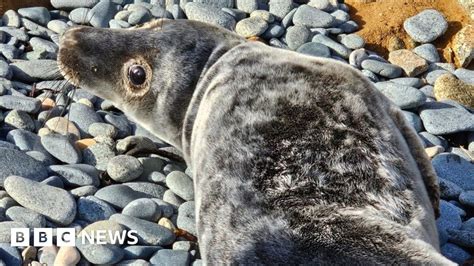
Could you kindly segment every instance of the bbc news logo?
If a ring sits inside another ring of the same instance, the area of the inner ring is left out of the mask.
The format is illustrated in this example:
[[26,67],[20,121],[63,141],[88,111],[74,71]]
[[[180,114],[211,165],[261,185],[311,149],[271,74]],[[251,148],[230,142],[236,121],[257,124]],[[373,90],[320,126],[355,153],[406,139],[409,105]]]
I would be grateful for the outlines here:
[[[23,247],[30,246],[31,236],[33,239],[33,246],[38,247],[50,246],[54,245],[59,247],[64,246],[76,246],[76,241],[80,241],[83,244],[121,244],[134,245],[138,243],[138,235],[135,230],[123,231],[101,230],[95,230],[90,232],[82,231],[77,237],[75,228],[56,228],[56,234],[53,234],[53,228],[34,228],[32,236],[29,228],[11,228],[11,246],[18,247]],[[56,241],[53,243],[54,237]]]

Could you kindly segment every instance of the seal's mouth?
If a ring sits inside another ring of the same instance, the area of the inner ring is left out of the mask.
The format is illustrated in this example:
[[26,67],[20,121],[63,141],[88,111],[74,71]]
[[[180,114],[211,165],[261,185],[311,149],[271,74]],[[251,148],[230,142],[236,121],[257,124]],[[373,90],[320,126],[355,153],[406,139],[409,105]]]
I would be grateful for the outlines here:
[[79,87],[80,83],[79,77],[79,73],[76,72],[71,69],[64,64],[62,63],[61,58],[59,55],[58,58],[57,63],[61,74],[67,81],[68,82],[77,87]]

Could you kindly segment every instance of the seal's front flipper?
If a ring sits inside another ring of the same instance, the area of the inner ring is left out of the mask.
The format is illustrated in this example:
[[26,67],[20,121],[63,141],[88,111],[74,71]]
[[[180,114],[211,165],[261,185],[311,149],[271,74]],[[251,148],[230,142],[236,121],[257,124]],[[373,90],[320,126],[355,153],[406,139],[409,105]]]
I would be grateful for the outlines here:
[[434,209],[435,217],[438,218],[440,213],[439,210],[440,192],[438,179],[436,174],[431,164],[430,160],[425,151],[415,131],[411,127],[406,120],[403,114],[399,109],[394,107],[390,107],[389,113],[393,120],[395,124],[402,134],[409,148],[412,155],[416,162],[422,176],[429,197]]

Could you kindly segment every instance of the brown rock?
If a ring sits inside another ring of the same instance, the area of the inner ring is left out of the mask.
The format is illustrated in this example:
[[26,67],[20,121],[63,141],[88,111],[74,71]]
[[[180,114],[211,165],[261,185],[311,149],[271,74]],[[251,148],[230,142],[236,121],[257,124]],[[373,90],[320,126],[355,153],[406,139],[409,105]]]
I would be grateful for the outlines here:
[[407,76],[413,77],[418,75],[426,71],[429,66],[426,60],[411,51],[406,49],[401,49],[403,50],[398,50],[390,52],[388,60],[393,64],[400,66],[405,72]]
[[80,139],[80,133],[76,126],[70,121],[67,118],[63,117],[54,117],[50,119],[45,123],[46,127],[52,131],[60,134],[65,135],[69,133],[75,136],[79,139]]
[[76,143],[77,147],[81,150],[83,150],[97,143],[96,140],[90,138],[88,139],[83,139],[76,141]]
[[24,262],[30,262],[34,260],[36,258],[37,254],[37,250],[36,248],[32,246],[28,246],[23,250],[21,254]]
[[450,74],[444,74],[437,79],[435,83],[434,90],[434,94],[437,100],[439,101],[448,99],[456,101],[470,108],[474,108],[474,85],[470,85],[463,81],[458,79],[454,76]]
[[48,110],[52,109],[55,105],[55,101],[50,98],[46,98],[42,100],[41,106],[41,110]]
[[453,46],[453,51],[456,57],[456,60],[459,65],[463,67],[467,67],[474,58],[474,25],[467,25],[462,29],[458,32],[454,38]]
[[54,266],[75,265],[79,262],[81,257],[79,252],[75,247],[69,246],[64,246],[59,249],[59,251],[56,257],[54,262]]

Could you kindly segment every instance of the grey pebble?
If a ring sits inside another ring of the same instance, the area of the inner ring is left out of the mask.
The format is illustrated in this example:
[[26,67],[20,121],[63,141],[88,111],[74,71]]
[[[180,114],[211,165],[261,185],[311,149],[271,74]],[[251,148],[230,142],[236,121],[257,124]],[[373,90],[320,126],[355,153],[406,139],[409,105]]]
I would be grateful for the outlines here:
[[[7,44],[1,44],[0,42],[0,52],[5,58],[9,60],[18,59],[20,52],[15,46]],[[11,74],[8,75],[10,76],[14,75],[13,74],[13,72],[10,67]]]
[[427,131],[432,134],[439,135],[449,134],[466,131],[474,131],[474,116],[468,111],[461,106],[452,102],[425,102],[420,109],[420,116]]
[[191,2],[186,4],[185,8],[185,12],[188,18],[188,19],[195,20],[212,24],[216,25],[232,30],[235,28],[236,21],[232,16],[225,12],[220,9],[213,7],[200,3]]
[[423,82],[420,78],[410,77],[402,77],[404,78],[399,78],[391,79],[390,82],[391,82],[408,86],[416,88],[421,88],[419,87],[423,86]]
[[379,82],[379,79],[377,75],[371,71],[370,70],[362,69],[361,71],[363,75],[367,77],[370,80],[375,83],[375,82]]
[[474,70],[470,70],[463,68],[458,68],[454,73],[455,76],[459,79],[469,84],[474,85]]
[[117,133],[116,136],[118,139],[122,139],[130,135],[131,135],[131,129],[129,120],[123,115],[117,115],[109,113],[105,115],[104,120],[108,123],[112,125],[117,129]]
[[294,5],[292,0],[273,0],[269,2],[269,12],[274,15],[277,20],[281,20],[289,13],[293,10]]
[[[4,222],[0,222],[0,244],[2,243],[6,243],[10,244],[11,240],[11,229],[16,228],[26,228],[26,226],[25,224],[21,222],[11,221],[2,221]],[[1,248],[0,251],[1,253]]]
[[182,203],[186,202],[184,200],[175,194],[170,190],[166,190],[163,196],[163,201],[164,201],[176,207],[179,207]]
[[440,58],[438,52],[436,48],[433,44],[429,43],[425,43],[427,44],[423,44],[413,49],[413,52],[423,58],[430,63],[433,63],[440,62]]
[[236,28],[235,29],[238,34],[246,38],[254,36],[259,36],[262,34],[266,31],[268,27],[268,23],[262,19],[257,17],[253,17],[249,18],[246,18],[241,20],[236,24]]
[[187,201],[193,200],[194,198],[193,180],[184,173],[180,171],[173,171],[166,176],[166,184],[171,191],[183,199]]
[[44,148],[54,157],[62,162],[70,164],[76,164],[82,162],[82,154],[75,144],[75,139],[72,134],[64,135],[57,133],[52,132],[48,134],[41,137],[41,142]]
[[331,55],[330,49],[326,46],[320,43],[309,42],[300,46],[296,51],[303,54],[319,57],[324,57],[329,58]]
[[116,4],[109,0],[102,0],[94,6],[90,11],[88,14],[87,19],[91,25],[95,27],[106,28],[109,26],[109,22],[114,16],[121,8],[121,6]]
[[410,36],[413,40],[417,42],[424,43],[432,42],[445,33],[448,27],[448,24],[444,17],[441,13],[436,10],[432,9],[428,9],[423,11],[416,15],[405,20],[404,25],[403,24],[405,30]]
[[165,191],[167,189],[160,185],[147,182],[126,182],[128,183],[123,183],[123,185],[127,186],[136,191],[143,193],[149,198],[155,198],[162,199]]
[[163,249],[158,251],[150,258],[150,262],[154,265],[173,266],[186,266],[190,265],[191,261],[191,257],[189,253],[189,252],[182,250],[175,250]]
[[384,77],[391,78],[396,78],[402,75],[402,69],[399,67],[395,65],[388,63],[381,62],[377,60],[367,59],[369,60],[364,60],[361,64],[361,68],[369,70],[375,73]]
[[238,9],[243,11],[247,13],[251,13],[256,10],[258,9],[258,0],[236,0],[236,6]]
[[195,212],[195,202],[193,201],[187,201],[189,202],[185,202],[179,206],[178,210],[177,227],[185,230],[193,235],[197,235],[196,229]]
[[471,191],[464,191],[460,194],[459,199],[459,201],[460,203],[469,207],[474,207],[474,190],[469,190]]
[[411,127],[417,132],[419,132],[423,130],[423,127],[422,122],[420,118],[417,114],[410,112],[406,111],[402,111],[406,119]]
[[89,126],[88,131],[88,133],[94,137],[100,136],[104,136],[108,137],[113,138],[117,135],[117,131],[115,127],[114,126],[110,124],[97,122],[98,123],[93,123]]
[[44,216],[32,210],[19,206],[12,206],[6,210],[6,217],[13,221],[20,222],[24,223],[28,228],[44,228],[46,225],[46,220]]
[[30,113],[37,113],[40,109],[41,105],[41,101],[37,99],[28,97],[21,96],[5,95],[4,96],[0,96],[0,106],[1,108],[10,109],[14,109]]
[[[141,198],[150,198],[147,194],[137,191],[136,191],[129,187],[121,184],[116,184],[114,185],[110,185],[102,188],[98,190],[95,194],[96,197],[108,203],[114,207],[118,209],[122,209],[128,204],[134,200]],[[118,194],[121,197],[117,197]]]
[[131,216],[152,222],[157,222],[161,216],[162,212],[158,205],[151,199],[145,198],[137,199],[127,204],[122,211],[122,214]]
[[349,49],[337,42],[326,36],[320,34],[316,34],[312,39],[312,42],[320,43],[328,47],[336,54],[346,59],[348,59],[351,52]]
[[21,266],[22,264],[22,258],[20,253],[17,248],[13,247],[10,246],[10,243],[0,243],[0,256],[1,260],[5,263],[6,266]]
[[100,0],[51,0],[51,5],[57,9],[64,10],[69,10],[80,7],[92,7],[97,4]]
[[65,190],[39,183],[38,182],[17,176],[10,176],[4,180],[4,188],[10,196],[21,205],[27,208],[35,211],[43,215],[50,220],[61,225],[69,225],[74,220],[76,213],[76,203],[73,197]]
[[57,176],[51,176],[46,179],[42,181],[41,182],[41,183],[55,187],[64,189],[64,183],[61,177]]
[[1,28],[0,26],[0,31],[4,32],[11,36],[12,37],[16,38],[19,41],[26,42],[29,40],[29,36],[28,35],[25,31],[14,27],[10,27],[2,26]]
[[139,177],[143,172],[143,166],[137,158],[127,155],[118,155],[118,156],[111,158],[108,163],[107,168],[107,172],[112,179],[118,182],[127,182],[135,179]]
[[68,117],[70,121],[75,123],[79,130],[81,134],[81,136],[86,137],[90,136],[88,132],[89,126],[94,123],[103,122],[101,117],[91,108],[83,104],[79,103],[72,103],[69,109],[69,113]]
[[29,179],[37,181],[41,181],[48,177],[47,169],[39,162],[25,154],[24,152],[12,149],[0,148],[0,185],[3,186],[5,178],[12,175],[17,175],[22,176]]
[[306,27],[295,25],[297,26],[292,26],[288,28],[285,36],[287,44],[290,49],[294,50],[298,49],[301,45],[305,44],[309,39],[311,35],[311,33]]
[[335,23],[336,19],[328,13],[307,5],[301,5],[297,10],[293,17],[293,24],[298,25],[315,28],[322,28],[330,27]]
[[266,39],[277,38],[278,38],[282,36],[286,31],[286,29],[282,26],[278,24],[270,24],[266,31],[260,36]]
[[110,217],[110,220],[117,222],[131,230],[137,230],[138,240],[139,244],[148,245],[169,245],[173,243],[175,239],[175,234],[168,229],[156,223],[151,222],[130,216],[121,214],[115,214]]
[[5,124],[6,124],[18,129],[22,129],[30,131],[34,131],[36,127],[35,121],[32,118],[29,114],[23,111],[15,110],[10,110],[4,119]]
[[151,13],[147,10],[146,9],[144,10],[140,10],[134,11],[129,15],[128,20],[127,22],[131,25],[135,25],[142,24],[152,19],[152,17]]
[[7,10],[4,14],[2,18],[3,25],[6,26],[15,28],[19,28],[21,24],[20,17],[18,13],[16,11],[12,10]]
[[193,2],[201,3],[206,4],[210,6],[212,6],[216,8],[234,8],[234,4],[235,0],[194,0]]
[[346,22],[341,25],[339,25],[339,28],[345,33],[352,33],[358,30],[359,29],[359,25],[355,22],[351,20]]
[[470,253],[460,247],[456,245],[451,243],[447,243],[441,247],[441,251],[442,255],[443,255],[449,259],[461,265],[462,264],[466,261],[471,258],[471,257]]
[[424,93],[427,97],[435,99],[433,98],[435,98],[434,91],[434,87],[431,85],[426,85],[421,88],[420,87],[420,91]]
[[97,192],[98,188],[94,186],[90,185],[86,185],[88,186],[84,186],[72,189],[68,192],[72,193],[70,194],[77,198],[81,197],[85,197],[93,195]]
[[91,185],[96,187],[100,186],[99,173],[96,168],[90,165],[84,164],[71,164],[67,165],[52,165],[48,167],[48,170],[53,173],[59,175],[67,186],[71,186],[75,187],[80,186],[87,186]]
[[331,16],[332,16],[336,19],[335,20],[332,25],[333,26],[337,27],[337,26],[341,25],[350,20],[350,15],[346,12],[342,10],[337,10],[333,12],[332,11]]
[[222,11],[232,16],[235,20],[237,22],[247,17],[247,13],[238,9],[236,9],[222,8]]
[[2,60],[0,60],[0,77],[2,78],[11,79],[13,75],[13,73],[11,69],[10,68],[9,64]]
[[66,22],[62,20],[57,19],[55,20],[51,20],[47,25],[48,29],[49,29],[56,33],[61,34],[68,28],[69,28],[69,26]]
[[76,240],[76,245],[79,250],[84,258],[89,262],[94,264],[105,265],[114,265],[119,262],[122,258],[124,254],[123,249],[117,246],[110,244],[96,244],[82,243],[82,241]]
[[159,250],[162,249],[160,246],[151,246],[135,245],[133,246],[128,246],[124,248],[124,259],[144,259],[149,260],[150,257]]
[[18,13],[23,17],[27,18],[42,25],[46,25],[51,19],[49,11],[44,7],[29,7],[27,8],[22,8],[18,9]]
[[90,17],[88,15],[91,11],[91,9],[87,8],[82,7],[72,10],[69,14],[69,19],[73,22],[77,24],[83,25],[84,24],[88,24],[89,22]]
[[38,37],[34,37],[30,39],[30,43],[33,48],[33,50],[38,51],[45,51],[51,54],[56,54],[58,51],[59,47],[53,42],[48,41]]
[[82,197],[77,200],[77,218],[91,223],[103,220],[109,219],[112,215],[116,213],[115,209],[106,202],[94,196],[85,196],[87,197]]
[[440,196],[443,199],[448,200],[452,199],[457,200],[462,192],[463,191],[461,187],[450,181],[446,180],[442,178],[439,178]]
[[428,132],[424,131],[419,133],[420,138],[423,140],[426,146],[427,147],[440,146],[446,149],[448,148],[448,142],[442,137],[433,135]]
[[418,89],[400,84],[389,82],[379,82],[374,85],[385,95],[385,96],[391,100],[398,106],[402,109],[406,109],[415,108],[422,105],[426,100],[426,96],[421,92]]
[[20,150],[27,151],[33,150],[34,151],[38,151],[43,153],[47,153],[47,152],[41,143],[41,138],[36,134],[32,132],[22,129],[15,129],[10,131],[9,131],[7,135],[7,140],[10,142],[15,144]]
[[365,44],[365,40],[363,38],[356,34],[349,34],[343,36],[340,41],[344,45],[348,48],[351,49],[356,49],[363,48]]
[[445,70],[433,70],[435,71],[428,72],[426,76],[427,83],[431,85],[434,85],[437,79],[441,76],[448,73],[451,73]]
[[10,64],[11,70],[12,68],[14,78],[21,81],[30,82],[34,82],[40,80],[51,80],[58,79],[62,78],[58,68],[57,62],[54,60],[31,60],[27,61],[18,61]]
[[364,48],[359,48],[361,49],[357,49],[351,52],[349,58],[349,64],[355,67],[360,68],[361,68],[361,65],[364,60],[368,59],[368,54]]

